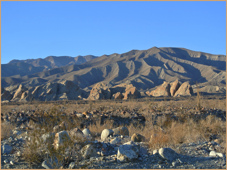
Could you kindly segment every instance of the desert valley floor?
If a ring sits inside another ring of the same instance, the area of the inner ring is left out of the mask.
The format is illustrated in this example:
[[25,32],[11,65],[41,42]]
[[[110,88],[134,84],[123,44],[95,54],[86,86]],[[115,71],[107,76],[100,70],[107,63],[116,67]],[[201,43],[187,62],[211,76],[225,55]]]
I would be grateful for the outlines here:
[[11,102],[9,103],[2,103],[1,122],[1,169],[39,169],[52,168],[57,169],[61,168],[68,169],[164,169],[199,169],[203,168],[208,169],[226,169],[226,95],[212,95],[199,97],[194,96],[186,97],[151,97],[139,99],[121,100],[77,101],[28,102],[22,103]]

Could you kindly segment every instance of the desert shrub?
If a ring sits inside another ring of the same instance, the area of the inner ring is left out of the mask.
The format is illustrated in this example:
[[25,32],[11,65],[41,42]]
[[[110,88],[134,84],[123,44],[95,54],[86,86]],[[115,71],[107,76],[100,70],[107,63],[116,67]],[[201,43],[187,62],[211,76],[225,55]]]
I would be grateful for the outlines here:
[[[39,128],[36,129],[29,133],[29,137],[25,143],[23,147],[23,149],[22,156],[27,163],[32,167],[38,165],[40,165],[44,160],[49,161],[54,169],[65,168],[70,162],[78,160],[79,156],[79,151],[86,143],[86,138],[79,137],[70,135],[70,140],[67,140],[61,145],[57,148],[53,145],[54,141],[54,136],[50,137],[46,142],[44,142],[41,136],[44,134],[49,133],[50,131],[48,132]],[[43,129],[49,129],[47,128],[46,128],[42,126]]]
[[22,156],[27,163],[29,163],[30,166],[36,165],[41,163],[44,159],[45,152],[41,148],[45,146],[40,143],[40,138],[42,134],[40,129],[38,128],[28,134],[29,136],[29,137],[25,143],[23,147]]
[[168,147],[170,143],[170,135],[161,130],[156,130],[152,131],[152,135],[151,133],[149,144],[150,148],[155,149],[157,149],[163,147]]
[[3,140],[8,138],[13,135],[13,130],[15,127],[16,126],[7,122],[3,122],[5,123],[1,123],[1,140]]
[[105,129],[110,129],[114,128],[113,122],[110,120],[105,120],[104,125],[103,123],[102,125],[100,120],[98,121],[97,121],[94,123],[89,125],[88,128],[90,130],[93,137],[99,137],[100,139],[101,132]]
[[[151,135],[152,137],[149,143],[149,144],[151,148],[164,147],[170,145],[174,146],[178,144],[194,142],[201,141],[209,141],[211,136],[216,135],[218,138],[222,146],[222,148],[225,148],[226,138],[225,140],[226,134],[226,126],[225,122],[213,115],[211,115],[204,119],[197,121],[188,118],[182,122],[183,121],[170,121],[168,122],[168,126],[161,126],[165,128],[161,129],[162,128],[156,128],[160,126],[155,125],[154,130],[153,130]],[[165,120],[164,123],[165,125]]]

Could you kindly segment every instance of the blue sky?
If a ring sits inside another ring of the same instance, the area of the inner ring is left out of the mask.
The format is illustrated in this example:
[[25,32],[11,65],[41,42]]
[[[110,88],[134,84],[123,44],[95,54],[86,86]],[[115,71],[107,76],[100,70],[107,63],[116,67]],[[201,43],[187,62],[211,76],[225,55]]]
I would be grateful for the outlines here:
[[104,54],[121,53],[127,52],[133,49],[143,50],[148,49],[154,46],[161,47],[182,47],[193,50],[206,52],[214,54],[226,54],[226,2],[223,1],[215,2],[204,1],[192,2],[163,1],[137,2],[130,1],[120,2],[115,1],[109,2],[93,2],[89,1],[85,2],[69,1],[43,1],[19,1],[21,2],[13,1],[1,1],[1,64],[7,63],[13,59],[21,59],[44,58],[51,55],[58,56],[64,56],[93,55],[100,56]]

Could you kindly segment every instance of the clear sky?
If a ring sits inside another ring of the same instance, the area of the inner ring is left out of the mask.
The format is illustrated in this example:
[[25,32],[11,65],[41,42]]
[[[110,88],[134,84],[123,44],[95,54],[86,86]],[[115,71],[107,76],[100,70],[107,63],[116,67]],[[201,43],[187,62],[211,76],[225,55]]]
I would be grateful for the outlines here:
[[161,47],[182,47],[193,50],[206,52],[214,54],[226,54],[226,2],[222,1],[216,2],[203,1],[193,2],[179,2],[175,1],[165,2],[152,1],[148,2],[126,2],[113,2],[100,2],[54,1],[32,1],[25,2],[9,1],[11,2],[1,1],[1,64],[7,63],[13,59],[27,59],[44,58],[51,55],[58,56],[64,56],[93,55],[100,56],[104,54],[121,53],[127,52],[133,49],[143,50],[148,49],[154,46]]

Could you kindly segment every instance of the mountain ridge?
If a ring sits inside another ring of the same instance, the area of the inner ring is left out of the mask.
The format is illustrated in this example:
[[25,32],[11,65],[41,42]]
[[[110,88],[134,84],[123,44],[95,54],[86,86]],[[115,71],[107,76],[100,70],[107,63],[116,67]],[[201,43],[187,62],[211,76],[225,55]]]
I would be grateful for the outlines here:
[[183,82],[188,80],[192,85],[196,83],[215,84],[219,86],[224,86],[226,83],[225,77],[226,77],[226,55],[215,55],[203,52],[193,51],[185,48],[167,47],[153,47],[147,50],[132,50],[128,52],[120,54],[114,53],[110,55],[101,55],[103,56],[93,58],[80,64],[71,64],[44,70],[44,71],[34,73],[29,75],[2,77],[2,86],[7,87],[11,85],[15,85],[22,84],[26,86],[35,86],[43,84],[41,83],[54,82],[60,82],[66,80],[72,81],[80,87],[80,88],[90,90],[96,83],[103,82],[111,83],[113,86],[127,82],[128,84],[132,84],[140,90],[145,90],[153,88],[163,83],[163,81],[168,81],[170,82],[178,79]]
[[12,60],[7,64],[1,64],[2,72],[2,77],[6,77],[13,76],[17,74],[21,76],[28,75],[47,70],[57,68],[64,66],[75,65],[73,64],[78,65],[93,59],[97,57],[92,55],[91,55],[88,55],[84,56],[79,56],[75,57],[65,56],[49,56],[43,59],[41,58],[36,59],[18,60]]

